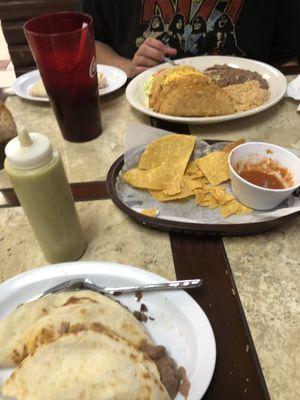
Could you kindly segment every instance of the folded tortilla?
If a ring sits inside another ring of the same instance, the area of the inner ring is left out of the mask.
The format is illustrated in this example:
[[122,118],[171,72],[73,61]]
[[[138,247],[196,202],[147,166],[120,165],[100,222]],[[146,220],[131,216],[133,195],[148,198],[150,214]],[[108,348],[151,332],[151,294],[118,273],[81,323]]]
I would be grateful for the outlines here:
[[[35,97],[48,97],[45,87],[42,80],[41,79],[36,82],[36,83],[29,87],[29,95]],[[99,89],[102,89],[108,86],[108,83],[106,77],[102,72],[98,72],[97,74],[98,78],[98,85]]]
[[152,85],[151,92],[149,96],[149,106],[153,108],[158,113],[177,116],[194,117],[200,117],[224,115],[235,113],[235,109],[231,99],[224,89],[216,85],[207,77],[199,71],[192,67],[175,67],[164,70],[156,75]]
[[106,330],[115,334],[138,347],[144,341],[152,343],[142,326],[130,312],[118,303],[106,296],[90,291],[81,291],[79,292],[65,292],[47,296],[37,300],[22,305],[0,322],[0,367],[12,367],[18,364],[29,355],[34,353],[40,345],[53,341],[68,333],[80,330]]
[[38,348],[34,354],[26,358],[15,371],[3,387],[3,394],[7,396],[13,396],[19,400],[134,400],[146,399],[151,400],[170,400],[167,390],[161,382],[158,370],[154,362],[144,353],[140,351],[118,336],[112,333],[104,332],[85,331],[65,335],[52,342]]
[[47,93],[44,85],[42,80],[38,80],[37,82],[30,87],[29,88],[29,95],[35,97],[47,97]]

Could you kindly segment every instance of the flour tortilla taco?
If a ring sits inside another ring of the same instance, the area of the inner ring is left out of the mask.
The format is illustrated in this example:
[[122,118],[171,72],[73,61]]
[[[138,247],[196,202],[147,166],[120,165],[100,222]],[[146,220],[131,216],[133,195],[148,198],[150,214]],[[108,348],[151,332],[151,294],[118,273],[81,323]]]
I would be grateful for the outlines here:
[[33,354],[40,346],[49,342],[55,340],[65,334],[76,331],[81,328],[87,330],[93,329],[101,327],[106,330],[114,333],[136,346],[140,346],[142,342],[151,342],[149,337],[144,330],[142,326],[130,312],[122,306],[108,297],[91,291],[84,290],[79,292],[64,292],[48,296],[42,298],[22,305],[7,317],[0,321],[0,367],[12,367],[18,364],[29,355]]
[[215,84],[209,78],[193,67],[187,66],[177,66],[159,71],[150,79],[150,85],[147,89],[149,96],[149,107],[153,108],[158,113],[177,116],[198,117],[214,116],[231,114],[235,112],[235,108],[231,99],[223,88],[219,87]]
[[147,355],[117,335],[104,331],[82,331],[75,333],[69,333],[49,343],[38,348],[34,354],[26,358],[19,366],[4,385],[2,393],[6,396],[12,396],[20,400],[55,400],[59,399],[68,400],[137,400],[141,399],[158,400],[170,400],[171,398],[167,391],[166,387],[162,384],[157,366]]

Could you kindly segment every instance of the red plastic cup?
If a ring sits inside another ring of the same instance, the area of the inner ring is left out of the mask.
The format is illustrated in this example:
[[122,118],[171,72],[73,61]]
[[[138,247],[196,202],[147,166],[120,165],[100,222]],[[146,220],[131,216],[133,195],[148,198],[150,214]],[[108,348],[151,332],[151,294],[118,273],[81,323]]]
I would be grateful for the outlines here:
[[89,15],[75,12],[59,12],[40,16],[27,21],[24,26],[24,31],[39,70],[62,134],[65,139],[74,142],[84,142],[94,139],[100,135],[102,131],[96,65],[95,46],[93,30],[93,20]]

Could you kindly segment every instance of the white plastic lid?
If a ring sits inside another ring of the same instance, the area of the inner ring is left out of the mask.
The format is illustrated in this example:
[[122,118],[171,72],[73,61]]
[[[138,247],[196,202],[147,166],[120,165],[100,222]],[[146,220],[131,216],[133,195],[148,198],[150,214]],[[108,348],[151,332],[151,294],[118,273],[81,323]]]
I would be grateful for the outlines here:
[[53,149],[49,140],[46,136],[38,133],[28,133],[26,130],[22,129],[18,131],[18,137],[14,138],[6,145],[5,150],[5,154],[10,164],[14,167],[20,169],[30,169],[39,167],[45,164],[51,160],[53,156]]

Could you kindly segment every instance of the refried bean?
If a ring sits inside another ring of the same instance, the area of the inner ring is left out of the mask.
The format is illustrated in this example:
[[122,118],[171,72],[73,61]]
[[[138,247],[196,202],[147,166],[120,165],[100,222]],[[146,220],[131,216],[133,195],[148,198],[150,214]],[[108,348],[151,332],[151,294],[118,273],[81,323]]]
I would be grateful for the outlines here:
[[133,311],[133,314],[137,320],[143,322],[147,322],[148,318],[147,315],[142,312],[138,311]]
[[255,80],[259,82],[261,88],[268,90],[269,86],[268,83],[258,72],[236,68],[229,67],[228,65],[215,65],[206,69],[204,72],[204,74],[210,77],[215,84],[221,87],[226,87],[230,85],[242,84],[246,82]]
[[140,350],[147,354],[155,363],[159,371],[161,380],[168,392],[171,398],[174,399],[178,392],[180,385],[182,381],[182,370],[178,369],[176,364],[174,360],[168,355],[164,346],[155,346],[145,341],[143,341],[140,346]]

